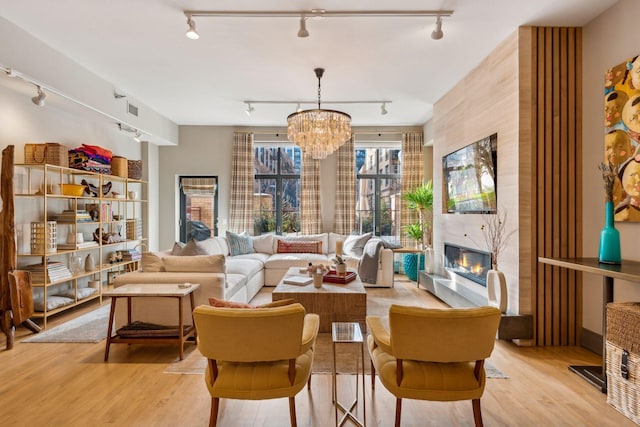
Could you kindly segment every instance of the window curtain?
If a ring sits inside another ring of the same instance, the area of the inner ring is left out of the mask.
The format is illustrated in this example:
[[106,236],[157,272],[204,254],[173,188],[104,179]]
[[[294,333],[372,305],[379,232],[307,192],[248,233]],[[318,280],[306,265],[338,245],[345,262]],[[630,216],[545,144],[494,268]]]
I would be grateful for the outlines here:
[[301,230],[302,234],[316,234],[322,232],[322,217],[320,203],[320,183],[319,160],[312,158],[310,154],[304,152],[303,157],[301,176]]
[[254,176],[254,166],[253,133],[235,132],[232,150],[232,172],[230,202],[230,209],[229,230],[238,233],[246,231],[253,235],[253,198]]
[[[402,149],[402,194],[421,185],[423,180],[423,132],[409,132],[403,134]],[[407,202],[401,200],[401,219],[400,223],[401,227],[401,244],[406,247],[413,245],[413,241],[407,237],[404,231],[406,225],[417,222],[419,219],[418,211],[407,209]]]
[[351,233],[356,227],[356,184],[355,161],[355,136],[353,136],[342,146],[337,150],[337,171],[335,197],[334,232],[340,234],[346,235]]
[[182,191],[187,195],[192,196],[214,196],[217,188],[216,179],[214,178],[181,178]]

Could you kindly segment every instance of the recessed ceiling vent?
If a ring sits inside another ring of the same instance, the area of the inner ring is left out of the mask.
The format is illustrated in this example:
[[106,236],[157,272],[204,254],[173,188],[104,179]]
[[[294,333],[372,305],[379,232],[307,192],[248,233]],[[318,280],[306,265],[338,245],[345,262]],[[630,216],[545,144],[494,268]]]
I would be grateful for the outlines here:
[[138,117],[138,107],[129,102],[128,101],[127,106],[128,113],[137,117]]

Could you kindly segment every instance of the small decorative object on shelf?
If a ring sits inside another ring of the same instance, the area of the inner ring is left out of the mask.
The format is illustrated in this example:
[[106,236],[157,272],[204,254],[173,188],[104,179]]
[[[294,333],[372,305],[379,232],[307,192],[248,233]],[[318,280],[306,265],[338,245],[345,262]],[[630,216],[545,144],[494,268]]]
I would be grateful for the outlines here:
[[615,227],[614,222],[614,214],[613,191],[614,185],[618,170],[618,167],[609,161],[606,163],[600,163],[598,167],[602,173],[603,183],[605,191],[605,227],[601,230],[599,248],[599,263],[621,264],[621,256],[620,233]]
[[333,260],[335,264],[335,270],[338,275],[340,275],[344,276],[346,273],[346,268],[347,266],[344,260],[340,255],[336,255],[336,256]]
[[92,254],[90,253],[86,256],[85,263],[85,271],[90,272],[90,271],[94,271],[96,269],[95,262],[95,261]]

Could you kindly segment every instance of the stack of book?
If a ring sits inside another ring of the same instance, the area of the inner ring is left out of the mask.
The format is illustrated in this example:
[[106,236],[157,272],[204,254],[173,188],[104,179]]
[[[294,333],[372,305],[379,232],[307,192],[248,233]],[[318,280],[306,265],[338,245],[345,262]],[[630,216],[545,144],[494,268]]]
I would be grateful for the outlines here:
[[126,249],[121,251],[122,255],[123,259],[121,259],[125,262],[138,261],[141,259],[141,253],[139,252],[135,249]]
[[35,283],[45,283],[45,269],[46,271],[49,282],[57,282],[71,279],[73,276],[70,270],[63,262],[51,261],[45,265],[41,263],[37,264],[28,265],[23,268],[24,269],[31,272],[32,280]]
[[70,250],[85,249],[94,247],[98,247],[99,245],[97,242],[93,241],[83,241],[85,242],[75,243],[58,243],[57,246],[59,250]]
[[88,211],[84,210],[64,210],[62,213],[57,215],[57,221],[60,222],[70,223],[81,222],[93,222],[93,221]]

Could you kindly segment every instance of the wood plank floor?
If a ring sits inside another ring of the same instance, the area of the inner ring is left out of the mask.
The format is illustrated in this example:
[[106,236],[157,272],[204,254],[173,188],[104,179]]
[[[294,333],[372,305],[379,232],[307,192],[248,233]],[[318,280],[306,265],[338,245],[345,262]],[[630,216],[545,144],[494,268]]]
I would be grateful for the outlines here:
[[[201,375],[179,375],[162,373],[166,367],[177,360],[177,347],[171,346],[113,345],[108,363],[103,362],[104,342],[97,344],[22,343],[18,341],[31,334],[25,328],[17,328],[15,349],[6,352],[3,337],[0,343],[0,380],[1,424],[8,426],[208,426],[210,398]],[[520,348],[509,342],[498,341],[490,362],[508,375],[509,379],[488,379],[482,404],[485,426],[631,426],[635,425],[606,403],[606,396],[566,368],[571,364],[600,364],[600,357],[579,347]],[[286,398],[264,401],[222,401],[218,426],[288,426],[288,404]],[[471,402],[429,402],[405,400],[403,404],[402,426],[473,426]],[[334,424],[334,410],[331,400],[331,375],[313,374],[311,391],[304,390],[296,396],[298,426],[330,426]],[[372,393],[369,376],[366,381],[367,425],[392,426],[394,421],[395,400],[379,382]],[[415,293],[415,305],[440,306],[440,301],[406,283],[398,282],[395,286],[405,286]],[[355,393],[353,376],[339,376],[340,401],[346,401]],[[50,319],[49,328],[97,307],[91,304]],[[265,289],[257,299],[268,299],[273,288]],[[382,289],[369,289],[368,292],[389,292]],[[194,344],[187,344],[187,351],[192,351]]]

